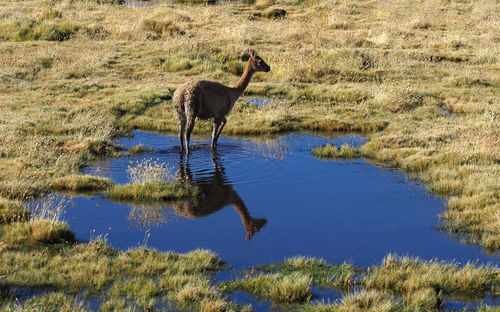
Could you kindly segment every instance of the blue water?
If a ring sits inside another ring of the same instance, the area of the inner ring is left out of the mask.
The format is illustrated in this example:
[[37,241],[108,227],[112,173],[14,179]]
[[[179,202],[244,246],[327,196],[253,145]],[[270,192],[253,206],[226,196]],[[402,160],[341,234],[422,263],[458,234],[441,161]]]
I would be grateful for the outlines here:
[[113,202],[99,195],[91,197],[75,197],[66,218],[79,240],[87,240],[99,234],[106,235],[112,245],[121,249],[144,245],[162,250],[185,252],[198,248],[211,249],[234,268],[244,268],[257,264],[277,262],[289,257],[300,255],[322,258],[332,264],[347,262],[363,267],[379,264],[387,253],[451,260],[455,259],[459,262],[476,261],[498,265],[499,256],[489,255],[480,248],[462,244],[445,233],[435,229],[441,222],[436,218],[446,204],[444,199],[430,195],[420,183],[395,170],[378,167],[362,159],[346,161],[316,159],[310,152],[313,147],[329,143],[358,145],[363,143],[363,139],[357,136],[325,137],[312,134],[292,134],[266,139],[221,137],[217,153],[212,154],[208,138],[196,138],[192,140],[193,151],[188,160],[180,151],[177,137],[137,131],[132,138],[120,138],[119,143],[126,147],[142,144],[153,149],[145,154],[99,161],[84,169],[84,173],[108,177],[119,183],[130,182],[126,170],[130,164],[145,158],[168,163],[177,171],[176,178],[198,185],[205,196],[198,206],[188,203],[179,203],[173,206],[157,204],[152,207]]

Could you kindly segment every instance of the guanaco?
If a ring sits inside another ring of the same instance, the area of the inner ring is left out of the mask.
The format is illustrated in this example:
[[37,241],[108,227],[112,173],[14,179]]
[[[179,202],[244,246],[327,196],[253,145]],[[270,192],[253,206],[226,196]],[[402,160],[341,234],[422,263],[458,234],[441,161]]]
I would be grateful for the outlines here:
[[184,137],[186,141],[185,144],[187,154],[189,154],[189,146],[190,136],[194,127],[196,117],[201,120],[213,119],[213,126],[211,148],[215,151],[218,138],[226,123],[226,117],[231,111],[236,101],[242,94],[248,85],[254,73],[258,71],[269,72],[271,67],[253,50],[249,51],[250,56],[243,74],[237,83],[233,86],[229,87],[215,81],[197,80],[191,81],[181,85],[175,92],[173,98],[173,103],[179,128],[179,139],[181,151],[184,151]]

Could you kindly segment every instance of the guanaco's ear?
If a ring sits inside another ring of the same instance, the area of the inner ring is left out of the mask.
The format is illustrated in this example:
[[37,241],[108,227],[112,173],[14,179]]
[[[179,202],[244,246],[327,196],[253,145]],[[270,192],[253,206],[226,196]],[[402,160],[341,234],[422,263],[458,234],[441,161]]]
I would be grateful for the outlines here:
[[255,50],[251,49],[250,48],[249,53],[252,59],[255,59],[256,55],[256,54]]

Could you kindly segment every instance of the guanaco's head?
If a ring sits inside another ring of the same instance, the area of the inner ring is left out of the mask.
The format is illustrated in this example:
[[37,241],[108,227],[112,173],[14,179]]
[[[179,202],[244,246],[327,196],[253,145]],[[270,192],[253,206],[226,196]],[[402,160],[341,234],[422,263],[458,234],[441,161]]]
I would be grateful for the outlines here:
[[252,69],[255,71],[259,71],[268,72],[270,71],[270,67],[261,57],[257,55],[255,51],[253,49],[249,51],[251,64],[252,64]]

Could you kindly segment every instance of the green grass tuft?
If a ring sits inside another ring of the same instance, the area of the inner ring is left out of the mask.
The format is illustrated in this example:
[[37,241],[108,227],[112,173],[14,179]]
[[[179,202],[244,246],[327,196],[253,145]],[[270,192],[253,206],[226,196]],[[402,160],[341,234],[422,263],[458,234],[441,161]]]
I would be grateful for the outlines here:
[[481,298],[487,295],[491,289],[500,285],[499,270],[489,266],[479,266],[469,263],[462,267],[455,263],[434,260],[426,261],[417,258],[401,257],[390,254],[385,257],[382,266],[373,268],[364,278],[362,282],[368,289],[376,289],[395,292],[403,294],[405,303],[412,307],[427,307],[438,308],[444,296],[454,295],[467,296],[471,298]]
[[143,184],[139,183],[122,185],[116,185],[109,190],[106,194],[110,199],[122,201],[169,201],[181,199],[190,199],[198,197],[199,191],[197,187],[188,186],[172,182],[165,182],[161,183],[153,182]]
[[143,24],[143,28],[146,30],[151,31],[155,33],[161,37],[167,37],[172,36],[176,34],[183,34],[183,32],[175,23],[175,21],[171,20],[144,19]]
[[340,288],[352,286],[357,282],[355,276],[363,271],[349,264],[333,265],[327,264],[321,259],[302,257],[294,257],[288,259],[281,263],[265,265],[259,265],[254,268],[255,270],[270,273],[278,273],[284,275],[293,274],[291,273],[299,272],[305,275],[312,277],[312,281],[316,286],[323,287],[327,287]]
[[85,192],[105,191],[114,185],[114,184],[110,179],[87,175],[69,175],[71,176],[62,177],[57,179],[52,182],[51,186],[53,190],[58,191]]
[[242,279],[220,283],[220,287],[227,291],[242,290],[259,297],[269,299],[275,302],[288,303],[297,303],[308,302],[311,298],[312,295],[310,289],[312,282],[312,278],[308,275],[298,272],[297,272],[286,275],[278,274],[260,274],[252,276],[246,276]]
[[2,240],[9,245],[17,246],[25,244],[31,245],[40,243],[47,244],[71,243],[75,241],[75,236],[69,226],[64,222],[54,222],[47,220],[34,220],[36,221],[24,222],[15,222],[5,226]]
[[140,154],[144,153],[145,149],[143,144],[138,144],[128,149],[128,152],[131,154]]
[[350,159],[359,158],[365,156],[359,147],[352,147],[346,144],[343,145],[339,148],[330,144],[324,145],[326,146],[317,147],[312,150],[312,154],[317,157],[322,158],[331,158]]
[[0,197],[0,224],[15,222],[27,221],[30,215],[29,211],[23,206],[21,202],[12,200],[5,199]]
[[43,23],[37,24],[20,29],[17,36],[17,40],[22,41],[36,40],[59,41],[64,41],[69,39],[73,37],[78,30],[79,30],[80,26],[69,22],[49,23]]
[[77,300],[77,299],[67,295],[62,292],[52,292],[54,293],[44,294],[31,298],[17,307],[13,305],[11,306],[7,306],[5,311],[41,311],[80,312],[91,311],[87,308],[83,306],[85,305]]
[[346,296],[341,299],[341,303],[337,306],[335,311],[344,312],[394,312],[402,310],[399,305],[395,300],[394,297],[386,293],[375,291],[360,291]]

